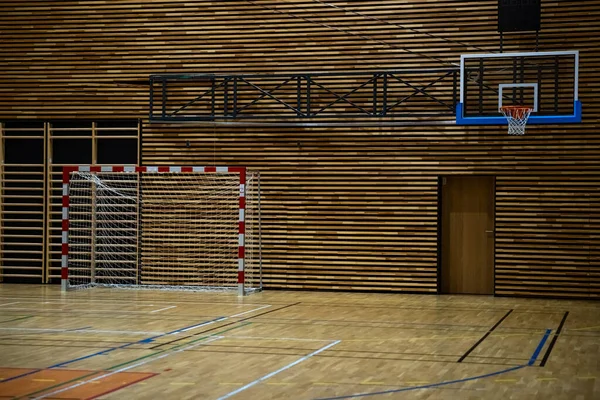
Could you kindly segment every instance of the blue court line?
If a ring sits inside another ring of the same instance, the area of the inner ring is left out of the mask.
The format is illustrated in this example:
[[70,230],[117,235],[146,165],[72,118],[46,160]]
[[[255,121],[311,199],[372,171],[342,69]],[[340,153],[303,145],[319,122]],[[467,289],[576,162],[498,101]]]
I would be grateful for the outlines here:
[[542,349],[544,346],[552,331],[551,329],[547,329],[542,339],[535,350],[530,359],[528,363],[528,366],[533,366]]
[[176,330],[159,335],[141,340],[132,344],[143,343],[151,343],[156,339],[162,337],[179,333],[197,328],[217,322],[219,322],[227,319],[227,317],[220,317],[201,323],[193,325]]
[[[138,341],[127,343],[123,345],[103,350],[87,355],[52,365],[46,368],[41,368],[9,378],[0,381],[2,383],[14,380],[26,376],[34,374],[45,369],[59,368],[73,363],[79,361],[91,358],[96,356],[108,354],[113,351],[125,348],[137,344],[152,343],[155,339],[169,335],[175,334],[197,328],[227,319],[226,317],[218,317],[218,318],[178,329],[173,331],[147,338]],[[81,327],[76,330],[82,329]]]
[[358,394],[318,399],[316,400],[326,400],[349,399],[353,398],[370,396],[402,392],[415,390],[432,388],[456,383],[460,383],[494,376],[517,370],[527,367],[525,365],[521,365],[506,369],[478,376],[455,380],[419,386],[408,387],[399,389],[376,392]]
[[362,393],[335,397],[321,398],[316,400],[330,400],[349,399],[361,397],[397,393],[416,390],[433,388],[457,383],[461,383],[486,378],[503,374],[525,368],[534,364],[552,331],[551,329],[547,329],[539,344],[534,351],[527,365],[521,365],[486,374],[460,379],[430,384],[383,391],[367,393]]

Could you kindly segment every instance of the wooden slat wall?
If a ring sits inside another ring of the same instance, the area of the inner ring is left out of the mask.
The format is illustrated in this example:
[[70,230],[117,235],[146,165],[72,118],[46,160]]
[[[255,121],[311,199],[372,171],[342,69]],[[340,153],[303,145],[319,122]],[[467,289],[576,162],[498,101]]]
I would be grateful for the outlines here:
[[[600,214],[598,210],[600,174],[600,105],[596,93],[600,88],[600,1],[544,1],[539,50],[581,50],[580,98],[584,105],[584,123],[572,126],[530,126],[525,137],[508,137],[504,127],[462,127],[450,126],[386,127],[357,126],[332,128],[211,126],[151,124],[144,121],[142,159],[145,164],[245,164],[262,172],[265,288],[304,288],[382,290],[433,292],[437,291],[438,239],[438,176],[456,174],[491,174],[497,176],[496,293],[510,295],[593,297],[600,296]],[[323,71],[453,66],[461,53],[499,51],[499,37],[496,31],[496,0],[471,2],[450,0],[364,1],[259,0],[249,1],[131,1],[117,2],[93,1],[79,2],[3,1],[0,15],[3,43],[0,53],[4,72],[0,79],[0,119],[25,118],[96,118],[103,115],[113,118],[147,118],[147,87],[131,81],[146,79],[150,73],[193,73]],[[534,34],[506,36],[505,51],[533,51],[535,44]]]
[[598,273],[598,234],[600,227],[598,217],[600,209],[600,190],[598,177],[576,176],[560,179],[553,176],[504,176],[497,179],[496,206],[496,293],[509,295],[546,293],[553,289],[559,295],[578,297],[598,297],[600,284]]

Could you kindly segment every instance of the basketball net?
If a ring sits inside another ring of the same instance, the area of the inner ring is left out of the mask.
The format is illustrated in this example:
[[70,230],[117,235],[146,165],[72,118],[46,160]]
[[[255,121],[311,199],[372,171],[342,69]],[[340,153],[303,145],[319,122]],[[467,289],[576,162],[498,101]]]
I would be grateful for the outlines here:
[[507,118],[508,124],[508,133],[511,135],[523,135],[525,132],[526,125],[529,117],[533,109],[529,107],[519,106],[502,106],[499,111]]

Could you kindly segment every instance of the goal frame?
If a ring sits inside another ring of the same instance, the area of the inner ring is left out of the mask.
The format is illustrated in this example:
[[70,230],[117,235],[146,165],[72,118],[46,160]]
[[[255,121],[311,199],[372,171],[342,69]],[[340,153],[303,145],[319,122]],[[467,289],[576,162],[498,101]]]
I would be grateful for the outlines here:
[[238,260],[237,291],[239,296],[245,296],[245,233],[246,187],[247,167],[191,166],[137,166],[115,165],[108,166],[90,165],[63,166],[62,185],[62,229],[61,252],[61,291],[66,292],[69,288],[69,224],[70,192],[71,174],[75,172],[103,173],[126,173],[149,174],[172,173],[235,173],[239,175],[239,207],[238,230]]

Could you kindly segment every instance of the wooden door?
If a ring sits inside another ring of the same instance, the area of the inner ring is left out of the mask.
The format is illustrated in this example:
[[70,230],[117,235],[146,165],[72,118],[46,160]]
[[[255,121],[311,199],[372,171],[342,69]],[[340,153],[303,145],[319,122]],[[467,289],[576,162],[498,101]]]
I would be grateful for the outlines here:
[[494,288],[494,177],[486,176],[451,176],[442,179],[442,260],[441,287],[443,293],[470,294],[493,294]]

